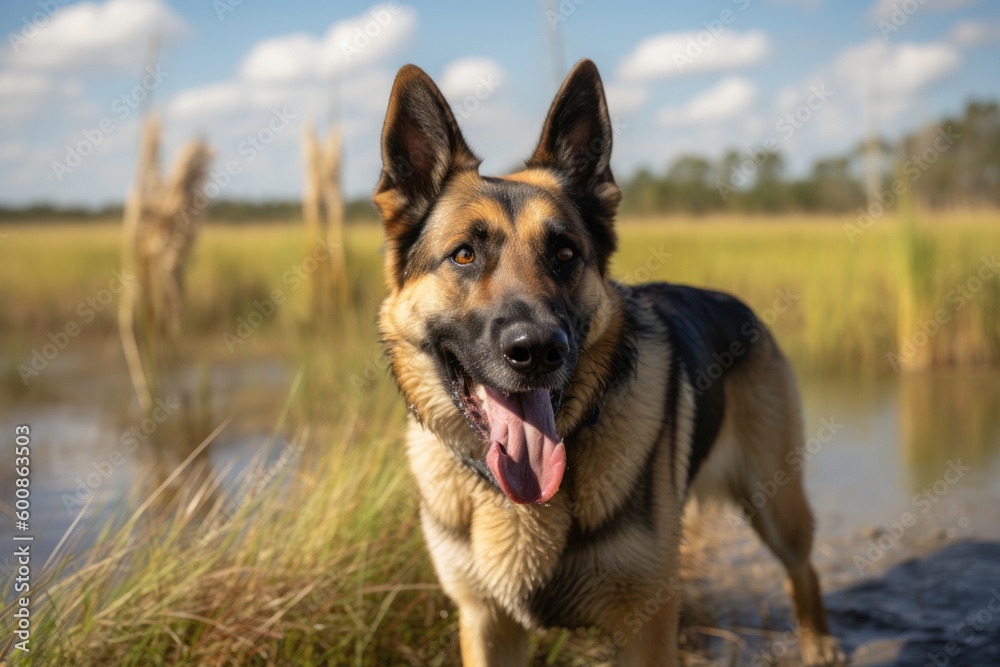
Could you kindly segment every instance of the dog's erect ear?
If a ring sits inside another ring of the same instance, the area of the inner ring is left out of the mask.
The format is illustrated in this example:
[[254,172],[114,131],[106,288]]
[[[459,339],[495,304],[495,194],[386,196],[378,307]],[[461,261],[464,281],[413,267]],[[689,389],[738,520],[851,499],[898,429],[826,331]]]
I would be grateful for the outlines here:
[[612,127],[603,86],[597,67],[592,61],[586,59],[579,62],[565,79],[550,108],[537,149],[525,165],[530,168],[546,168],[554,170],[562,176],[570,195],[577,203],[601,250],[605,250],[602,273],[606,267],[606,259],[616,247],[612,221],[622,194],[611,173]]
[[413,65],[404,65],[397,74],[392,90],[381,139],[382,173],[372,199],[383,215],[389,240],[413,233],[415,227],[423,219],[450,173],[456,170],[478,168],[480,161],[473,153],[462,136],[450,107],[439,89],[424,71]]

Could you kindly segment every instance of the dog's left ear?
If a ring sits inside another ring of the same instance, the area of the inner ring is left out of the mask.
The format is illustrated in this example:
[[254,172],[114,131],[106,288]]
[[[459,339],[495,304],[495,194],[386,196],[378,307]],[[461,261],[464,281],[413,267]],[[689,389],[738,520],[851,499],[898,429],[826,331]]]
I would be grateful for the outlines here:
[[610,167],[612,147],[612,127],[601,77],[596,66],[590,59],[580,61],[565,79],[550,108],[537,149],[525,165],[530,168],[546,168],[554,170],[562,176],[570,196],[578,206],[582,216],[595,237],[602,260],[602,273],[606,269],[607,259],[615,249],[616,241],[613,225],[613,219],[621,198],[621,192],[614,180]]

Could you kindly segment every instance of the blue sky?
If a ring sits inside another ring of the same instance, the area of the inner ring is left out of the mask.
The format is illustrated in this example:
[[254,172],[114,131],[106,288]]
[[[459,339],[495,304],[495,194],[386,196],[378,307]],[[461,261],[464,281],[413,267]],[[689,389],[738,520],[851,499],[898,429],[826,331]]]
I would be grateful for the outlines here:
[[[727,148],[750,149],[772,139],[794,172],[804,172],[817,157],[847,152],[874,126],[891,139],[962,108],[967,100],[1000,98],[1000,5],[986,0],[715,0],[697,3],[588,0],[552,0],[553,13],[545,15],[545,1],[400,3],[332,2],[267,3],[250,0],[111,0],[79,2],[6,0],[0,11],[5,38],[0,53],[0,204],[21,204],[38,201],[91,205],[120,201],[131,182],[140,114],[150,106],[160,112],[165,125],[164,151],[167,161],[186,138],[201,134],[215,147],[217,168],[235,160],[240,169],[219,197],[261,199],[298,197],[302,189],[301,136],[306,120],[324,127],[335,115],[343,125],[346,191],[350,197],[367,195],[378,178],[378,134],[394,72],[405,62],[418,63],[438,82],[454,105],[469,143],[484,157],[484,173],[512,168],[531,151],[556,85],[550,45],[553,35],[561,39],[564,68],[583,57],[594,59],[602,71],[617,131],[613,167],[621,180],[643,165],[660,171],[681,153],[697,153],[716,158]],[[141,77],[144,56],[153,34],[161,40],[160,75]]]

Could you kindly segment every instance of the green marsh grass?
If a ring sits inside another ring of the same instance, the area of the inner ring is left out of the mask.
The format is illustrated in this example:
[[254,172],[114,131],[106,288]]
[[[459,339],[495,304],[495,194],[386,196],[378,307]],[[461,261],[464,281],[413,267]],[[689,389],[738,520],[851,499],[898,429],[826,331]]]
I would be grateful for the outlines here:
[[[878,222],[852,242],[843,225],[855,223],[851,218],[748,220],[730,217],[624,221],[619,225],[621,246],[612,266],[615,275],[687,283],[729,291],[765,312],[784,294],[796,300],[770,324],[795,362],[808,367],[836,367],[845,364],[891,369],[890,353],[902,353],[900,346],[941,308],[952,317],[919,353],[935,364],[996,363],[1000,356],[1000,280],[995,273],[959,304],[952,290],[968,281],[1000,248],[1000,214],[967,214],[920,218],[906,225],[893,218]],[[306,320],[308,265],[304,231],[297,225],[247,225],[235,226],[207,225],[196,249],[187,284],[189,332],[221,336],[278,288],[288,302],[254,334],[286,336]],[[80,320],[79,304],[108,286],[118,265],[118,228],[112,225],[52,225],[40,226],[8,225],[0,276],[8,296],[0,313],[0,328],[9,333],[15,347],[32,342],[21,333],[58,330],[72,319]],[[373,226],[349,226],[346,239],[353,309],[346,317],[372,320],[382,292],[380,230]],[[115,308],[106,308],[82,326],[85,333],[106,334],[114,330]],[[666,262],[654,263],[660,248],[671,255]]]

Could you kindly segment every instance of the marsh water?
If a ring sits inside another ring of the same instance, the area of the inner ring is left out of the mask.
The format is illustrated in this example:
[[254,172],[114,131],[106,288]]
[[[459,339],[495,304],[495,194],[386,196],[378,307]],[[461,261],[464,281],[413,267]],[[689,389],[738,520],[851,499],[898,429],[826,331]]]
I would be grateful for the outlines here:
[[[971,575],[972,592],[948,594],[936,625],[943,637],[966,615],[987,604],[991,589],[1000,589],[1000,554],[994,548],[1000,541],[1000,373],[993,371],[937,371],[914,375],[808,374],[800,376],[805,409],[808,492],[819,520],[815,556],[829,597],[834,628],[857,653],[856,664],[923,664],[928,661],[919,642],[934,640],[936,630],[913,631],[920,624],[906,595],[922,586],[930,596],[939,572],[958,567],[945,583],[948,591],[966,591],[956,582]],[[127,375],[117,346],[68,351],[47,369],[44,384],[23,396],[10,395],[0,408],[0,429],[12,442],[15,424],[32,426],[32,529],[36,537],[36,562],[43,562],[79,514],[77,550],[84,547],[93,528],[153,464],[141,447],[144,431],[157,426],[137,419]],[[238,481],[242,469],[272,444],[272,431],[296,371],[279,358],[261,355],[253,360],[222,359],[200,372],[212,387],[210,410],[218,419],[234,412],[236,419],[208,450],[213,467],[231,466],[227,479]],[[716,559],[736,589],[747,587],[740,577],[770,582],[771,561],[761,570],[761,547],[741,534],[733,546],[719,550]],[[990,664],[992,646],[1000,646],[999,614],[964,647],[962,664]],[[752,625],[760,601],[749,597],[743,607],[735,601],[729,619]],[[12,464],[0,467],[4,513],[12,515]],[[780,586],[761,583],[759,596],[781,610]],[[899,606],[898,617],[872,614],[873,598],[883,607]],[[878,584],[902,586],[903,599],[877,588]],[[921,563],[931,573],[899,572],[911,562]],[[974,661],[978,645],[986,646],[985,662]],[[166,459],[173,466],[184,457],[181,451]],[[771,625],[780,626],[781,612],[776,612]],[[161,414],[181,408],[163,404]],[[727,519],[721,519],[719,531],[726,534]]]

